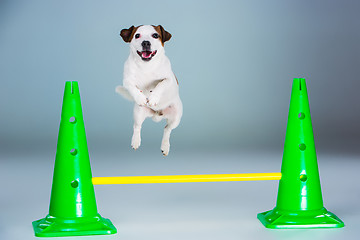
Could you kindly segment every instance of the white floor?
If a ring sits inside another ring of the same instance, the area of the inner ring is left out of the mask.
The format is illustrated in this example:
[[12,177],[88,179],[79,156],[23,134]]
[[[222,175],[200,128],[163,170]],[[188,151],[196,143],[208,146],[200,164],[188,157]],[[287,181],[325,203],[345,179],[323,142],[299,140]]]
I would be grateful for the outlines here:
[[[140,239],[173,240],[182,239],[186,240],[253,239],[297,239],[301,240],[320,239],[360,239],[360,185],[358,180],[360,165],[359,156],[343,155],[329,155],[318,153],[318,159],[325,207],[344,221],[346,226],[341,229],[283,230],[268,230],[256,218],[257,213],[272,209],[276,202],[278,181],[203,183],[95,186],[98,210],[102,216],[110,219],[118,230],[118,234],[107,236],[68,237],[65,239],[112,239],[131,240]],[[263,172],[280,172],[282,152],[243,152],[239,151],[221,152],[172,152],[169,157],[163,158],[159,151],[141,150],[134,152],[128,151],[124,153],[94,153],[90,152],[93,176],[198,174]],[[36,154],[23,152],[0,156],[1,193],[0,240],[16,240],[35,239],[32,227],[32,221],[42,218],[48,213],[54,158],[54,153],[50,152]]]

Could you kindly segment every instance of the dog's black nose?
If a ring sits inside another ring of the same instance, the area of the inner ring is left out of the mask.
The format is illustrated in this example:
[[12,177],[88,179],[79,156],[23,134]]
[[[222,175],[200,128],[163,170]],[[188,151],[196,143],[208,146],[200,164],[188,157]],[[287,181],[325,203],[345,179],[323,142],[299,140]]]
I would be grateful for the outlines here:
[[142,44],[141,44],[144,50],[150,50],[151,46],[151,43],[148,41],[143,41]]

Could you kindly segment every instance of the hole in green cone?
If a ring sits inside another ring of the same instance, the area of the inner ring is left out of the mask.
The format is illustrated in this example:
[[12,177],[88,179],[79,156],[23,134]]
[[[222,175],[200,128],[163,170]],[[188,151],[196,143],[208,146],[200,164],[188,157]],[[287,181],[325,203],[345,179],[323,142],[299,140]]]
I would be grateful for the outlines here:
[[301,112],[298,114],[298,118],[302,120],[305,118],[305,114],[302,112]]
[[307,180],[307,175],[306,174],[302,174],[301,176],[300,174],[300,179],[303,183],[304,182]]
[[71,186],[74,188],[77,188],[79,184],[77,180],[75,180],[71,182]]
[[77,154],[77,150],[74,148],[70,150],[71,155],[75,156]]
[[302,151],[304,151],[306,149],[306,145],[303,143],[299,145],[299,149]]
[[74,124],[75,122],[76,124],[77,119],[76,121],[76,117],[72,116],[71,118],[70,116],[69,122]]

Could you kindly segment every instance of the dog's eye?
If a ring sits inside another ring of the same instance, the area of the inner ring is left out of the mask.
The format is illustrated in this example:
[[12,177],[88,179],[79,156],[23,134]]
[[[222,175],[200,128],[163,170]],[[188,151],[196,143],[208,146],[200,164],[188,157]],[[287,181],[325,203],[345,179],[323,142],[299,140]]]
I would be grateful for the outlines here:
[[135,35],[135,39],[136,39],[140,38],[140,34],[139,33]]
[[159,38],[159,34],[155,33],[151,36],[156,39]]

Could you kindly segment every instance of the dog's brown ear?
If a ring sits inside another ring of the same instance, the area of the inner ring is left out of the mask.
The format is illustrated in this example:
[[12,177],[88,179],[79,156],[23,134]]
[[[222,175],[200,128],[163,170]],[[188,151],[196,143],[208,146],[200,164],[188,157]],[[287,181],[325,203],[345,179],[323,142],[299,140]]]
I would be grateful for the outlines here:
[[132,26],[128,29],[122,29],[120,33],[120,35],[123,39],[124,41],[128,43],[131,42],[133,35],[137,28],[136,28],[133,26]]
[[171,39],[172,35],[168,32],[160,25],[159,25],[155,27],[156,31],[160,34],[162,43],[163,43]]

